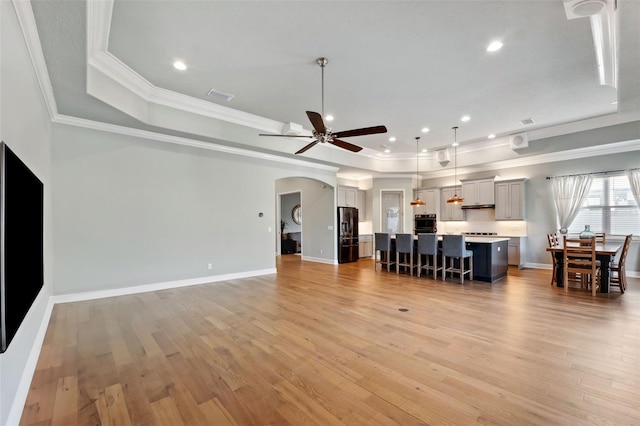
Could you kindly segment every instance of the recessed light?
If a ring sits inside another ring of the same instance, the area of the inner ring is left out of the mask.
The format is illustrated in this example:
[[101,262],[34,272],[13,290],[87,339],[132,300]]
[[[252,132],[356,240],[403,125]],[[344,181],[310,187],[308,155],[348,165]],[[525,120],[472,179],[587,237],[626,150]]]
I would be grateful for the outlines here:
[[488,139],[492,139],[496,137],[496,135],[494,134],[490,134],[489,136],[488,134]]
[[179,70],[183,71],[187,69],[187,67],[185,63],[181,61],[177,61],[173,63],[174,68],[178,69]]
[[466,122],[470,120],[470,116],[469,115],[466,115],[462,116],[460,120],[463,122]]
[[391,142],[395,142],[396,140],[396,138],[394,137],[390,137],[389,140]]
[[499,41],[494,41],[490,43],[486,50],[488,51],[486,52],[494,52],[499,50],[503,47],[503,43]]
[[430,131],[430,129],[426,127],[425,127],[423,128],[422,129],[422,133],[426,133]]
[[426,153],[427,151],[427,149],[425,148],[424,149],[423,148],[421,152],[423,153]]
[[326,115],[325,119],[328,121],[333,121],[334,119],[334,117],[333,116],[329,114],[330,115]]
[[612,105],[616,105],[618,102],[619,101],[615,101],[611,102]]
[[389,153],[392,151],[388,148],[385,148],[384,151],[384,153]]

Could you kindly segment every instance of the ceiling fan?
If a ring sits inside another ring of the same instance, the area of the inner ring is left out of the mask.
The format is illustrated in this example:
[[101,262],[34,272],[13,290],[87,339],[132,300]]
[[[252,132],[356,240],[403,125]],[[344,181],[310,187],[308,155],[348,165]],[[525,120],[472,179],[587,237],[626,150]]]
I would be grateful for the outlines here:
[[353,144],[339,139],[340,138],[359,136],[382,133],[386,133],[387,129],[383,125],[344,131],[334,132],[333,129],[326,127],[323,120],[324,112],[324,69],[328,62],[327,58],[321,57],[315,61],[320,65],[322,72],[322,114],[311,111],[305,111],[313,127],[312,136],[271,134],[260,134],[260,136],[297,137],[314,138],[312,142],[300,149],[294,154],[299,154],[303,153],[317,144],[326,142],[347,150],[354,152],[362,151],[362,147]]

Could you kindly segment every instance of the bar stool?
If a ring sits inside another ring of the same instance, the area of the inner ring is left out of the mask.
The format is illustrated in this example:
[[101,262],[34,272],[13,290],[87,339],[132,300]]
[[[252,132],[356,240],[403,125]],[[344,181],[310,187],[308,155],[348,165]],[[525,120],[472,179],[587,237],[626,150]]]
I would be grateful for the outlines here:
[[409,267],[409,274],[412,275],[414,266],[413,261],[414,243],[412,234],[396,234],[396,259],[397,263],[396,270],[399,275],[401,267]]
[[[375,249],[374,254],[376,255],[374,259],[374,270],[377,270],[377,264],[385,265],[387,266],[387,270],[389,273],[391,265],[396,264],[391,259],[391,241],[389,233],[375,233]],[[378,257],[378,252],[380,252]]]
[[[473,252],[466,249],[465,240],[464,235],[451,235],[445,234],[443,237],[442,252],[443,266],[442,279],[445,280],[447,272],[460,274],[461,285],[464,283],[464,275],[468,273],[471,280],[473,280]],[[459,268],[455,268],[455,259],[459,260]],[[465,259],[468,259],[468,269],[465,269]]]
[[[423,269],[428,273],[429,271],[433,271],[434,279],[437,278],[437,271],[444,269],[437,266],[438,260],[438,241],[437,234],[433,233],[420,233],[418,236],[418,248],[417,252],[418,258],[417,274],[419,278]],[[426,263],[422,266],[422,261],[423,255]]]

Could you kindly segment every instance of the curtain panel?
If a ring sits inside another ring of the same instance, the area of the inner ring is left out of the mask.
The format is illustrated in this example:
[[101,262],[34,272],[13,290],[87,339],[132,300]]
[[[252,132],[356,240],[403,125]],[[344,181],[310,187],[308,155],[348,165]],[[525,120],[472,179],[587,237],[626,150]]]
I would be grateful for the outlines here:
[[592,181],[592,176],[588,174],[583,175],[565,176],[554,177],[550,179],[551,181],[557,218],[560,228],[561,234],[566,234],[568,228],[576,217],[585,198],[589,192]]

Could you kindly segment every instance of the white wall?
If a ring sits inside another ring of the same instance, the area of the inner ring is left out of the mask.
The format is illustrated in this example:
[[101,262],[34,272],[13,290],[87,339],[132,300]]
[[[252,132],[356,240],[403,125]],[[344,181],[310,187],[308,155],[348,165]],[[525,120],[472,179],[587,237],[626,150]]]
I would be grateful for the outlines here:
[[52,263],[51,168],[50,161],[51,127],[50,120],[26,46],[11,2],[0,0],[0,37],[1,41],[0,54],[0,133],[1,137],[44,184],[45,198],[45,275],[44,286],[15,336],[4,354],[0,354],[0,424],[7,425],[18,421],[22,410],[21,404],[28,388],[20,385],[23,375],[30,377],[37,360],[38,352],[32,353],[32,346],[44,336],[38,332],[43,318],[47,313],[47,305],[52,289]]

